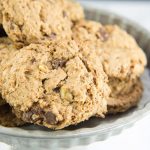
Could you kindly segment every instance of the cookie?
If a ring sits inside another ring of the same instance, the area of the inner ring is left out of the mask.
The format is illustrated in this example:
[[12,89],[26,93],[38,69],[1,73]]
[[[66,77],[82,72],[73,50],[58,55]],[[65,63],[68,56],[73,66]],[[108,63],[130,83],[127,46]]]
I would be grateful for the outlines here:
[[31,0],[6,0],[2,2],[2,4],[3,26],[10,39],[15,42],[18,46],[27,45],[31,43],[37,43],[41,41],[46,39],[50,40],[57,39],[61,39],[66,38],[71,36],[71,29],[72,23],[70,19],[64,13],[60,0],[50,0],[52,1],[46,0],[35,1]]
[[110,91],[107,82],[107,77],[103,70],[101,63],[96,63],[96,57],[92,53],[88,58],[88,55],[81,54],[77,45],[75,41],[71,40],[64,40],[62,41],[52,42],[49,44],[32,44],[17,51],[11,56],[3,68],[2,83],[2,94],[8,103],[12,106],[17,117],[22,119],[23,121],[40,125],[53,129],[61,129],[70,125],[74,125],[88,119],[93,116],[105,117],[104,116],[107,110],[106,96],[107,98]]
[[[146,58],[144,53],[139,47],[134,39],[128,34],[117,26],[115,25],[108,25],[104,26],[97,22],[81,20],[81,21],[77,22],[73,28],[73,38],[78,44],[80,48],[83,53],[88,53],[83,51],[84,50],[85,43],[88,43],[89,47],[92,47],[92,51],[98,56],[99,56],[99,59],[103,65],[104,70],[108,77],[109,82],[108,83],[110,87],[111,91],[110,98],[111,99],[115,98],[115,101],[118,97],[118,101],[122,96],[122,99],[126,100],[126,95],[130,94],[132,88],[134,87],[137,80],[140,77],[144,70],[144,68],[146,64]],[[125,109],[127,108],[125,105]],[[120,109],[115,109],[118,110]]]
[[2,23],[2,4],[0,0],[0,26]]
[[0,108],[0,125],[7,127],[14,127],[21,126],[25,124],[26,123],[16,117],[12,112],[12,111],[11,107],[7,104],[4,105],[1,105]]
[[134,87],[138,80],[138,78],[132,79],[128,78],[121,80],[122,79],[111,77],[113,78],[109,77],[109,83],[108,83],[110,86],[111,90],[111,94],[110,96],[112,97],[120,95],[125,95],[129,93],[130,93],[130,92]]
[[[16,51],[16,48],[15,48],[10,40],[11,39],[9,39],[6,37],[1,37],[0,40],[0,93],[1,93],[2,85],[2,71],[3,73],[2,68],[3,64],[5,64],[5,60],[7,63],[7,59],[8,61],[10,55],[11,55],[13,51]],[[6,101],[1,98],[0,99],[0,106],[6,103]],[[1,97],[1,94],[0,95]]]
[[[24,124],[25,124],[22,120],[18,119],[12,112],[12,111],[11,107],[7,104],[6,105],[6,101],[3,99],[2,98],[1,93],[0,95],[0,125],[8,127],[12,127],[21,126]],[[6,62],[8,58],[15,49],[13,46],[12,42],[6,37],[2,38],[0,38],[0,93],[1,91],[1,82],[2,68],[2,64],[3,64],[6,59]],[[1,32],[0,35],[2,35]]]
[[133,107],[137,106],[138,103],[142,96],[143,90],[142,84],[140,80],[139,81],[138,80],[136,84],[135,84],[130,92],[127,93],[129,94],[119,95],[115,97],[111,97],[107,100],[108,106],[108,114],[115,114],[119,112],[124,112]]
[[12,52],[17,50],[14,46],[9,38],[5,37],[1,37],[0,40],[0,91],[1,93],[1,88],[2,84],[1,86],[2,82],[1,84],[2,70],[2,65],[5,64],[5,60],[7,63],[7,61],[9,58],[9,57],[12,53]]
[[96,53],[102,56],[101,58],[106,72],[109,76],[114,77],[121,78],[125,78],[132,75],[132,77],[140,76],[143,72],[144,71],[144,67],[146,64],[146,58],[144,53],[139,47],[134,39],[128,34],[117,26],[115,25],[111,25],[103,26],[99,23],[91,21],[87,21],[81,20],[83,21],[78,22],[73,29],[74,34],[74,38],[80,45],[84,46],[85,45],[80,42],[87,41],[88,41],[96,47],[95,50]]
[[84,13],[83,9],[80,4],[74,1],[68,0],[60,0],[62,3],[63,8],[64,6],[64,14],[68,16],[73,22],[80,21],[78,20],[84,19]]

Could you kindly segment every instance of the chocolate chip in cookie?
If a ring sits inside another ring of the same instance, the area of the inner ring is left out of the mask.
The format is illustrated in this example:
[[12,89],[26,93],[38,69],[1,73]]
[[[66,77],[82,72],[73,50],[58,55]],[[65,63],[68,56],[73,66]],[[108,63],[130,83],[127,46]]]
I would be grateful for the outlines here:
[[58,67],[62,67],[60,68],[65,67],[66,61],[67,60],[60,59],[62,60],[58,59],[54,59],[56,60],[52,60],[52,65],[53,69],[58,69]]

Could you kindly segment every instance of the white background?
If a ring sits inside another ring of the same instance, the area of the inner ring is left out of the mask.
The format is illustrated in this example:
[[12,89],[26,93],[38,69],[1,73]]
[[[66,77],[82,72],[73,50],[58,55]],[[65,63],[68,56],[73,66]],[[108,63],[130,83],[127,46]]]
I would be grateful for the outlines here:
[[[137,123],[136,122],[135,126],[122,132],[122,134],[110,138],[105,141],[94,143],[88,146],[84,147],[75,147],[68,150],[72,150],[99,150],[150,150],[150,116],[147,116]],[[106,1],[101,2],[98,0],[97,1],[91,0],[88,1],[84,0],[80,0],[81,3],[88,6],[96,8],[100,8],[108,10],[114,12],[118,13],[120,15],[125,16],[130,19],[135,21],[146,28],[150,31],[150,2],[123,2],[125,1],[119,2],[104,2]],[[6,145],[1,143],[0,146],[0,150],[7,150],[10,148]]]

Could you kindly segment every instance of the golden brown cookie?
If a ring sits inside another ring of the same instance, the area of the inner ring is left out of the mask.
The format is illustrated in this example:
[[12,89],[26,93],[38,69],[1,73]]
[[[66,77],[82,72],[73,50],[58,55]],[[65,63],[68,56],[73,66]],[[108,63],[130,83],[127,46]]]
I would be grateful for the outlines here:
[[[99,60],[102,62],[104,70],[108,77],[109,82],[108,83],[111,89],[110,99],[116,100],[120,101],[120,97],[126,101],[126,96],[123,95],[129,95],[130,97],[131,89],[134,87],[137,80],[140,77],[144,70],[144,68],[146,64],[146,58],[144,53],[139,47],[134,39],[128,34],[117,26],[115,25],[108,25],[104,26],[97,22],[81,20],[81,21],[77,22],[75,26],[73,28],[73,37],[78,44],[82,53],[87,53],[88,48],[85,52],[85,45],[88,45],[93,52],[98,56],[99,56]],[[132,98],[133,102],[138,100]],[[128,109],[127,108],[126,104],[124,109]],[[120,109],[123,109],[123,104],[122,106]],[[119,110],[119,109],[116,109],[116,111]],[[128,107],[129,109],[129,104]]]
[[83,9],[80,4],[74,1],[70,0],[59,0],[62,2],[62,6],[64,6],[64,14],[68,16],[73,22],[75,22],[84,18],[84,13]]
[[0,26],[2,23],[2,1],[0,1]]
[[42,0],[38,1],[28,0],[4,0],[6,1],[2,1],[2,8],[3,22],[3,26],[10,39],[17,43],[19,46],[24,44],[27,45],[31,43],[37,43],[42,40],[47,39],[49,40],[66,38],[71,36],[71,26],[72,24],[70,18],[65,15],[60,0]]
[[[84,18],[84,13],[83,9],[80,4],[74,1],[70,0],[61,0],[57,1],[62,4],[60,5],[63,6],[63,15],[65,15],[71,19],[72,21],[76,21],[80,20]],[[0,2],[0,24],[2,24],[2,2]]]
[[[0,93],[0,124],[0,125],[8,127],[13,127],[20,126],[24,124],[25,124],[22,120],[18,119],[12,112],[12,111],[11,107],[7,104],[6,105],[6,101],[3,99],[2,98]],[[6,38],[0,38],[0,91],[1,93],[1,80],[2,68],[2,64],[3,64],[6,59],[6,62],[8,58],[15,49],[12,44],[10,40],[9,39],[5,37]],[[0,32],[0,34],[2,37],[3,35]]]
[[117,26],[115,25],[111,25],[103,26],[99,23],[91,21],[87,21],[83,20],[81,21],[80,21],[74,26],[73,30],[74,34],[74,39],[80,44],[78,45],[84,46],[84,41],[89,41],[95,48],[95,52],[99,55],[102,60],[106,73],[111,77],[116,77],[122,79],[122,78],[126,78],[127,76],[131,76],[134,78],[141,75],[142,74],[144,70],[144,66],[146,65],[146,58],[144,53],[139,47],[134,39],[128,34]]
[[8,60],[10,55],[15,51],[16,51],[16,49],[12,43],[9,38],[5,37],[1,37],[0,40],[0,93],[1,91],[1,85],[2,87],[1,83],[2,71],[2,65],[5,64],[5,60],[7,63],[7,59]]
[[11,107],[7,104],[4,105],[1,105],[0,108],[0,125],[8,127],[14,127],[21,126],[25,124],[26,123],[16,117],[12,112],[12,111]]
[[124,112],[133,107],[137,106],[138,103],[141,98],[143,91],[143,89],[142,84],[140,80],[138,80],[136,84],[133,87],[130,92],[127,93],[129,94],[125,94],[121,95],[122,94],[112,97],[110,97],[107,101],[108,105],[107,103],[108,107],[108,114],[115,114],[119,112]]
[[[2,67],[5,63],[6,62],[8,61],[10,55],[15,51],[16,51],[16,48],[15,48],[10,40],[11,39],[9,39],[6,37],[1,37],[0,40],[0,93],[1,93],[2,85],[2,74],[3,70],[2,72]],[[6,103],[6,101],[0,98],[0,106]],[[1,97],[1,94],[0,95]]]
[[127,78],[123,80],[119,79],[120,78],[109,77],[109,85],[112,85],[110,86],[111,90],[111,97],[115,96],[120,95],[128,94],[133,88],[137,82],[137,80],[140,80],[137,78],[133,79]]
[[103,70],[101,63],[96,63],[97,60],[95,55],[91,53],[90,56],[79,53],[79,49],[75,41],[71,40],[64,40],[62,41],[52,42],[49,44],[32,44],[17,51],[11,56],[7,62],[3,67],[2,85],[2,94],[8,103],[13,107],[14,111],[18,118],[20,118],[26,122],[32,123],[48,127],[54,129],[60,129],[66,127],[70,125],[74,125],[88,119],[93,116],[98,116],[103,117],[107,110],[106,98],[109,94],[109,88],[107,84],[107,77]]

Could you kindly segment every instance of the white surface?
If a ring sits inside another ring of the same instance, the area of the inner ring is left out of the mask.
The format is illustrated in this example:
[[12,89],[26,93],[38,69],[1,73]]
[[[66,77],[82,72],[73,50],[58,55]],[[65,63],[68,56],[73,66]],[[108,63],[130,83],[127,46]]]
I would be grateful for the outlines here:
[[[82,150],[80,149],[89,150],[150,150],[150,141],[149,143],[150,135],[150,116],[146,116],[148,117],[144,118],[133,127],[124,131],[123,132],[123,133],[117,136],[109,138],[108,140],[101,142],[94,143],[86,147],[75,147],[68,150]],[[150,2],[101,2],[92,0],[87,2],[88,1],[83,1],[81,0],[82,4],[84,4],[88,6],[96,8],[100,8],[112,11],[117,13],[128,18],[137,22],[146,28],[150,31],[150,18],[149,20],[150,12]],[[4,144],[0,144],[0,150],[11,150],[8,146]]]
[[114,136],[105,141],[101,142],[99,142],[95,143],[83,148],[84,147],[77,147],[69,149],[70,150],[82,150],[80,149],[89,150],[150,150],[150,127],[149,129],[150,123],[150,116],[147,116],[147,117],[141,120],[141,121],[134,125],[134,127],[128,129],[123,131],[122,134],[118,135],[119,136]]
[[8,145],[4,143],[0,143],[0,150],[11,150],[11,147]]

